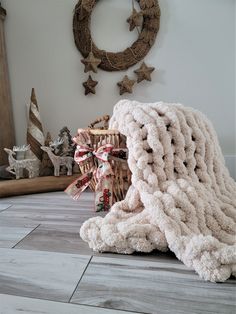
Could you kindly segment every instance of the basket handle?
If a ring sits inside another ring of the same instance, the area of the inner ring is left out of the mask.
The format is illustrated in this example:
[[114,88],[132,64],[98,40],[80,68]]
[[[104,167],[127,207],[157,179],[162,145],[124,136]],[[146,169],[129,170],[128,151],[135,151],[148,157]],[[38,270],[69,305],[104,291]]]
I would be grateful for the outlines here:
[[103,122],[103,126],[97,128],[99,129],[103,129],[107,130],[108,128],[110,117],[109,115],[105,115],[103,116],[98,118],[91,123],[88,127],[90,129],[94,129],[94,126],[100,123],[101,122]]

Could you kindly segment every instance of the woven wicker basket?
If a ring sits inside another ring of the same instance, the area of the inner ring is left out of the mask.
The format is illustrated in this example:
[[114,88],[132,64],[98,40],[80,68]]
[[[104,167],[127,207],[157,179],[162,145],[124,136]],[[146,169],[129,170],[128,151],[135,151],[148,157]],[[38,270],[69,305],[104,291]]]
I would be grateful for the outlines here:
[[[97,119],[89,125],[88,130],[93,148],[96,149],[102,145],[108,144],[112,144],[116,148],[126,148],[126,140],[125,136],[121,135],[118,130],[108,130],[108,126],[109,116],[107,115]],[[123,200],[131,183],[131,173],[127,164],[127,160],[111,156],[109,159],[114,174],[113,183],[113,203],[118,201]],[[81,173],[83,174],[85,173],[94,166],[97,166],[97,160],[92,156],[79,165]],[[89,186],[95,192],[96,180],[95,176],[90,183]],[[95,128],[96,125],[101,122],[104,124],[99,128]]]

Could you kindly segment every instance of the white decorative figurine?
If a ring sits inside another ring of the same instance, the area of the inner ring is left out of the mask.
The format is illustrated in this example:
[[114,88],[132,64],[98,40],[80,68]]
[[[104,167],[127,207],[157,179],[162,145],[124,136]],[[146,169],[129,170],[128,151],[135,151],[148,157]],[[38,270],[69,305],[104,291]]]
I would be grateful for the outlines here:
[[9,166],[5,169],[9,172],[15,175],[16,177],[16,179],[21,179],[19,178],[23,177],[22,172],[23,169],[26,169],[28,172],[28,176],[29,178],[33,178],[38,176],[39,167],[38,163],[39,163],[37,159],[28,159],[16,160],[13,156],[17,155],[16,154],[13,150],[6,148],[4,148],[4,150],[8,155]]
[[[54,167],[54,176],[60,176],[60,167],[62,166],[66,166],[67,170],[67,175],[72,175],[72,165],[74,160],[73,157],[65,156],[63,157],[55,155],[52,151],[53,148],[51,147],[54,147],[58,145],[58,143],[52,142],[51,144],[50,142],[50,147],[45,146],[41,146],[41,149],[46,152],[48,153],[48,155],[52,162]],[[62,142],[61,143],[62,145]]]
[[30,145],[24,145],[20,146],[13,146],[13,152],[17,153],[16,154],[16,159],[18,160],[27,159],[25,158],[26,156],[26,151],[27,153],[30,149]]

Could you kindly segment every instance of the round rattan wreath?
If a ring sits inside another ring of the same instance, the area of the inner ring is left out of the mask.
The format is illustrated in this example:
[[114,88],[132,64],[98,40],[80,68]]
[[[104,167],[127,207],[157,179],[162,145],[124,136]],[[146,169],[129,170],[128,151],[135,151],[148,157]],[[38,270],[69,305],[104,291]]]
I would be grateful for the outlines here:
[[73,28],[75,43],[78,49],[85,58],[86,58],[91,50],[95,56],[101,60],[99,67],[100,68],[107,71],[116,71],[125,70],[142,60],[147,54],[154,43],[159,29],[160,19],[160,8],[157,0],[136,0],[139,4],[143,18],[142,26],[137,39],[131,46],[120,52],[109,52],[99,49],[94,43],[91,36],[90,26],[91,14],[94,7],[99,0],[79,0],[75,8],[73,20]]

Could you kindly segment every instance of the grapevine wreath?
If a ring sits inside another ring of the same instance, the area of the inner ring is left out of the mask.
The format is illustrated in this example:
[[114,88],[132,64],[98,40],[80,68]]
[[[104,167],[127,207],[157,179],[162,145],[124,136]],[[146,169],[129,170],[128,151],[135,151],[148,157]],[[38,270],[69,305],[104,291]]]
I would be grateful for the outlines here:
[[[98,67],[106,71],[117,71],[126,70],[140,61],[143,60],[153,45],[159,29],[160,21],[160,8],[157,0],[137,0],[141,11],[137,11],[134,6],[134,0],[132,0],[132,13],[127,20],[130,26],[129,30],[137,29],[138,33],[138,38],[131,46],[120,52],[109,52],[98,48],[93,41],[91,34],[90,27],[91,15],[96,3],[100,0],[79,0],[74,10],[73,27],[74,38],[76,46],[85,59],[81,60],[85,66],[85,72],[92,71],[96,73]],[[144,75],[144,79],[148,79]],[[144,63],[143,67],[147,66]]]

